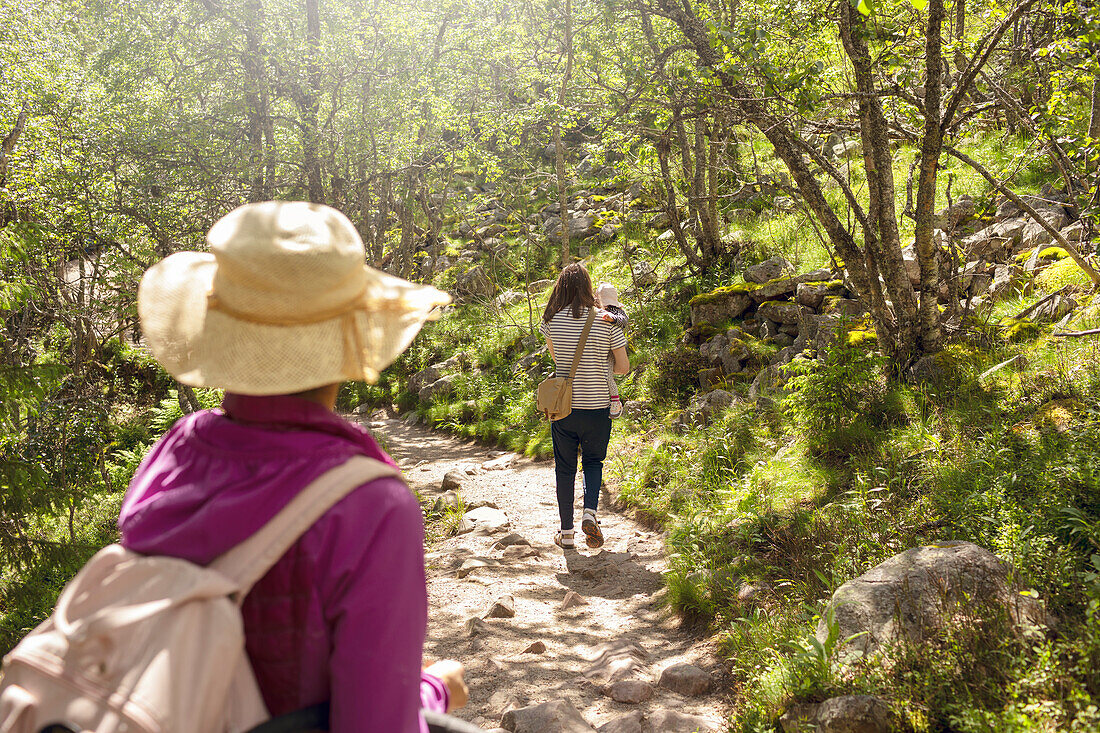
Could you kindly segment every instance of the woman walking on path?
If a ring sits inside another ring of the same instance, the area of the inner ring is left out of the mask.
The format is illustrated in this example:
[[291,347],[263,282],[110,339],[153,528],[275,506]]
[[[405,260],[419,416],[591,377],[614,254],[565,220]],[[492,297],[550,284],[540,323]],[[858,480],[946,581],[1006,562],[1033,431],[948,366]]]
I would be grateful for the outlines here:
[[[629,371],[625,337],[622,330],[600,318],[593,318],[573,381],[571,412],[567,417],[551,422],[555,464],[556,492],[560,518],[560,529],[555,538],[555,543],[567,550],[574,547],[574,491],[579,447],[585,486],[582,528],[589,548],[600,548],[604,540],[596,514],[602,480],[603,465],[611,432],[610,401],[606,372],[607,354],[614,354],[614,373],[624,374]],[[589,274],[580,263],[563,268],[553,289],[540,327],[559,375],[568,374],[583,331],[591,313],[595,315],[596,303]]]
[[[371,381],[406,348],[435,307],[451,300],[444,292],[413,284],[365,266],[364,247],[353,225],[334,208],[302,202],[267,202],[239,207],[215,224],[207,236],[210,253],[184,252],[171,255],[146,272],[137,299],[145,338],[158,361],[183,384],[226,390],[221,408],[196,412],[181,420],[153,447],[130,483],[118,522],[124,546],[139,553],[172,556],[206,565],[256,532],[320,475],[360,455],[395,465],[366,430],[333,412],[340,385],[347,379]],[[249,591],[242,603],[246,650],[269,713],[274,715],[329,702],[331,731],[425,732],[428,728],[417,712],[423,707],[438,713],[465,703],[466,690],[458,662],[442,662],[421,671],[427,616],[422,517],[418,502],[402,479],[391,476],[366,481],[325,512]]]

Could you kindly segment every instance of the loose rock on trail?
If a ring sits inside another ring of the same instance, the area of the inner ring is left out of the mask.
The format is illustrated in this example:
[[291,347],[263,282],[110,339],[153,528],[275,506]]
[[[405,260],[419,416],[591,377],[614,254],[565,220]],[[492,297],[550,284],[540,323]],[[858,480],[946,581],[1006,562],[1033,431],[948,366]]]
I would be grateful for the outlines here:
[[[590,730],[676,733],[722,730],[727,702],[718,691],[723,673],[707,642],[683,630],[662,603],[665,560],[661,535],[610,509],[606,495],[601,498],[600,519],[607,541],[598,551],[587,548],[579,531],[577,550],[563,551],[552,543],[558,524],[552,461],[537,462],[393,419],[369,422],[428,506],[447,492],[455,492],[468,510],[456,534],[427,547],[427,571],[430,606],[425,658],[454,658],[464,662],[470,693],[469,705],[457,715],[485,729],[535,733]],[[579,527],[581,482],[578,475],[576,513]],[[674,678],[693,682],[669,685],[667,672]]]

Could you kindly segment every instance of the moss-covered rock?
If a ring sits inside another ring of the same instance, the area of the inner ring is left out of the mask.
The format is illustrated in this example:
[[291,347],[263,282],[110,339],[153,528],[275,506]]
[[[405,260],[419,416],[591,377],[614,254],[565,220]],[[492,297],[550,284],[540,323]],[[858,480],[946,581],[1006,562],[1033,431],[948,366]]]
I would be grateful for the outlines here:
[[1092,285],[1089,277],[1072,258],[1068,258],[1068,252],[1067,257],[1055,262],[1041,272],[1036,278],[1036,283],[1043,292],[1053,292],[1071,284],[1079,285],[1086,289]]
[[702,305],[725,299],[731,295],[742,294],[748,294],[758,289],[763,286],[758,284],[744,282],[726,286],[720,287],[712,291],[694,296],[689,302],[690,306]]
[[770,300],[762,303],[758,306],[757,311],[758,316],[780,323],[791,324],[796,324],[800,322],[800,316],[802,308],[798,303],[785,300]]
[[740,286],[736,285],[716,289],[708,293],[695,296],[689,303],[691,310],[691,321],[693,327],[707,323],[719,323],[726,322],[743,314],[752,304],[753,300]]
[[778,278],[762,284],[751,292],[751,296],[754,301],[758,303],[789,297],[795,293],[798,283],[798,278]]

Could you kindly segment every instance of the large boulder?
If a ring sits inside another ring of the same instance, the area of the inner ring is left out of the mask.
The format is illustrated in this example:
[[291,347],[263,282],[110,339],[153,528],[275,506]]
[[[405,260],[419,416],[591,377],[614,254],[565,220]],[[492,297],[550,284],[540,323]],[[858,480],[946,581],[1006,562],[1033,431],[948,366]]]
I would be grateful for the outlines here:
[[580,714],[568,701],[556,700],[550,702],[514,709],[503,714],[501,721],[501,727],[513,733],[590,733],[595,730],[583,718]]
[[514,305],[527,299],[526,295],[517,291],[508,290],[498,295],[495,301],[498,307],[505,308]]
[[968,542],[948,542],[913,548],[891,558],[838,588],[817,626],[817,638],[824,643],[830,635],[829,616],[835,616],[837,637],[845,650],[874,651],[882,646],[902,641],[918,643],[931,632],[940,628],[958,606],[1001,607],[1016,626],[1043,623],[1043,609],[1036,600],[1021,593],[1011,580],[1011,567],[987,550]]
[[449,374],[421,388],[418,392],[418,399],[423,403],[430,403],[437,396],[451,396],[455,391],[458,378],[458,374]]
[[426,385],[431,384],[438,380],[445,375],[456,371],[461,368],[461,362],[458,355],[454,355],[444,361],[433,364],[416,373],[409,378],[408,386],[409,391],[417,392]]
[[809,281],[811,282],[800,282],[796,287],[796,301],[801,305],[816,311],[820,308],[826,295],[832,292],[839,292],[843,286],[838,282]]
[[717,289],[713,292],[698,295],[692,298],[689,304],[691,312],[691,322],[693,329],[703,324],[718,324],[740,316],[754,303],[750,294],[752,287],[736,285]]
[[762,398],[769,398],[782,390],[785,381],[780,365],[772,364],[760,370],[750,385],[748,396],[749,400],[756,401]]
[[494,294],[497,288],[486,272],[483,266],[476,265],[458,277],[456,283],[456,288],[460,293],[480,297],[488,297]]
[[954,229],[973,218],[976,212],[977,206],[973,198],[967,195],[963,195],[958,198],[951,207],[946,207],[935,215],[934,219],[936,228],[941,229]]
[[1033,322],[1056,322],[1075,310],[1078,306],[1076,300],[1069,296],[1063,295],[1057,295],[1034,310],[1029,317]]
[[1056,229],[1060,229],[1068,224],[1070,219],[1062,202],[1049,197],[1037,196],[1029,196],[1021,196],[1022,200],[1027,203],[1044,219],[1050,223]]
[[835,158],[854,158],[859,156],[862,152],[862,148],[861,141],[853,139],[851,140],[843,141],[832,146],[831,152]]
[[[586,214],[579,214],[570,218],[568,224],[569,238],[581,240],[599,233],[600,227],[596,226],[596,217]],[[543,230],[546,235],[552,237],[560,236],[562,227],[560,219],[556,217],[548,220],[544,225]]]
[[848,695],[829,699],[819,703],[797,703],[789,707],[779,719],[784,733],[801,733],[810,730],[820,733],[889,733],[895,729],[892,724],[889,706],[878,697],[867,695]]
[[479,529],[489,533],[502,531],[510,526],[510,520],[504,512],[489,506],[483,506],[465,513],[460,521],[459,534]]
[[1002,261],[1007,254],[1015,250],[1020,241],[1027,223],[1026,219],[1017,217],[998,222],[962,240],[962,248],[974,259],[980,259],[989,262]]
[[662,672],[659,682],[660,686],[689,697],[694,697],[705,694],[710,690],[711,684],[710,675],[704,670],[694,665],[683,663],[670,666]]
[[1079,220],[1061,229],[1060,233],[1069,243],[1078,243],[1084,241],[1085,237],[1085,226],[1083,220]]
[[795,294],[797,286],[800,282],[798,278],[777,278],[760,285],[751,291],[750,295],[754,302],[758,304],[769,301],[789,298]]
[[757,317],[783,324],[799,324],[803,308],[797,302],[787,301],[768,301],[760,304],[757,310]]
[[692,406],[680,413],[674,423],[677,429],[681,431],[691,426],[705,426],[710,424],[718,415],[735,402],[737,398],[734,394],[722,389],[715,389],[700,397]]
[[[1053,235],[1044,227],[1038,222],[1032,220],[1026,224],[1022,233],[1020,245],[1021,249],[1028,249],[1037,248],[1050,243],[1054,240]],[[1063,227],[1058,226],[1054,220],[1046,219],[1057,231]]]
[[637,285],[641,287],[646,287],[651,286],[657,283],[658,277],[655,269],[652,264],[647,261],[643,260],[633,264],[631,270],[632,278]]
[[747,282],[762,284],[784,276],[794,274],[794,269],[790,262],[781,257],[775,257],[749,267],[745,269],[744,277]]
[[912,286],[919,286],[921,279],[921,273],[919,260],[917,254],[913,245],[908,245],[902,249],[902,254],[903,262],[907,275]]
[[713,363],[720,363],[727,375],[741,371],[744,362],[752,356],[744,340],[745,335],[740,329],[732,328],[719,334],[702,345],[699,350],[701,355]]
[[994,269],[992,281],[989,286],[988,291],[991,297],[996,300],[1014,291],[1021,282],[1022,274],[1020,270],[1014,266],[1009,264],[997,264]]
[[554,286],[555,281],[550,279],[543,279],[531,282],[528,287],[528,292],[531,294],[538,294],[550,289]]
[[645,720],[643,729],[644,733],[715,733],[723,728],[717,723],[704,717],[668,710],[658,710],[649,714]]

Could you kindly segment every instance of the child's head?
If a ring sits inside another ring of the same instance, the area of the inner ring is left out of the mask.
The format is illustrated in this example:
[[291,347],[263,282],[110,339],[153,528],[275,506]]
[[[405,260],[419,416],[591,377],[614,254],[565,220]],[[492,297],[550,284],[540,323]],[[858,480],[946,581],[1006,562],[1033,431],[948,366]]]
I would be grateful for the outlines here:
[[597,293],[597,300],[600,306],[605,308],[609,306],[622,307],[619,302],[616,288],[609,283],[601,283],[598,288]]

